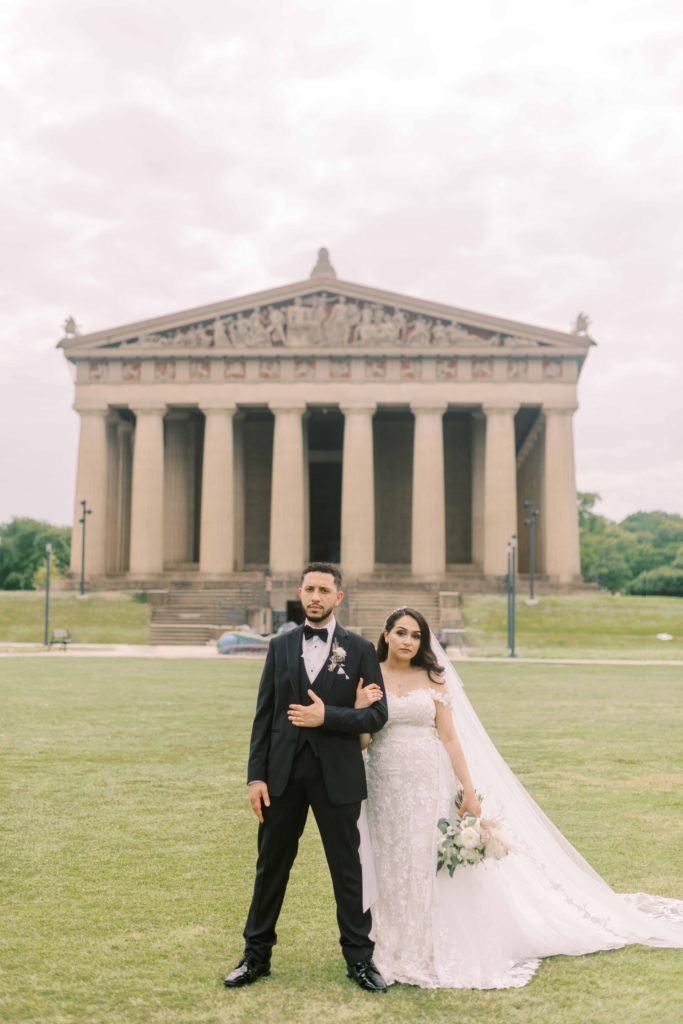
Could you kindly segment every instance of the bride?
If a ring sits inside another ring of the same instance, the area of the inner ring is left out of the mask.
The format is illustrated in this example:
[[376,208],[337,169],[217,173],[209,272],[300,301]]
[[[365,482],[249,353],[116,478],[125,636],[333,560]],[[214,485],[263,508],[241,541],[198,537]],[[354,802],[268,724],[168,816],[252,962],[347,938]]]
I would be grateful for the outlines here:
[[[523,986],[531,979],[542,957],[560,954],[577,955],[636,943],[668,947],[683,947],[683,902],[641,894],[616,895],[541,811],[499,755],[465,695],[461,681],[419,611],[404,607],[391,612],[377,646],[389,706],[389,721],[376,737],[365,736],[368,797],[360,825],[365,897],[372,906],[375,963],[388,984],[399,982],[430,988],[444,987],[485,989]],[[460,813],[482,814],[478,796],[482,798],[485,817],[500,819],[511,849],[509,857],[456,868],[453,876],[437,871],[437,821],[455,817],[454,796],[463,789]],[[379,698],[378,686],[359,690],[357,704]]]

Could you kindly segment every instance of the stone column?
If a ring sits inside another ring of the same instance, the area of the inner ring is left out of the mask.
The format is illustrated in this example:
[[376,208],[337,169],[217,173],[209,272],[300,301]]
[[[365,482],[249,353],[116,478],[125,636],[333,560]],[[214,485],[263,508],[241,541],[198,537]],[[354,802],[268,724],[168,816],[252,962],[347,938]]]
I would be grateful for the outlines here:
[[79,521],[82,517],[81,500],[85,499],[92,512],[87,516],[86,531],[85,569],[86,575],[103,573],[106,567],[107,484],[107,409],[77,409],[81,417],[74,522],[72,537],[70,566],[72,573],[81,574],[82,526]]
[[163,554],[164,460],[164,440],[163,423],[165,408],[143,408],[134,410],[136,418],[133,458],[130,554],[130,573],[134,575],[156,574],[163,571]]
[[233,448],[234,470],[233,484],[234,492],[234,544],[235,566],[236,571],[243,571],[245,562],[245,485],[244,462],[244,414],[240,412],[235,414],[232,421],[233,433]]
[[484,486],[485,464],[486,420],[482,413],[474,412],[472,416],[472,479],[471,498],[472,502],[471,517],[472,540],[471,538],[472,562],[482,568],[484,559]]
[[540,510],[544,520],[544,572],[562,582],[570,582],[580,577],[580,556],[572,420],[574,408],[544,408],[545,420],[545,464],[543,504]]
[[273,443],[269,566],[274,573],[300,573],[306,559],[304,544],[305,533],[303,423],[304,405],[291,405],[270,407],[275,417]]
[[164,563],[170,565],[193,562],[195,510],[195,437],[196,423],[187,410],[171,409],[166,416],[164,422]]
[[376,405],[360,407],[343,407],[341,410],[345,417],[344,428],[342,475],[341,521],[341,562],[344,572],[353,575],[373,572],[375,561],[375,518],[374,495],[373,428],[372,419]]
[[437,577],[445,574],[446,560],[445,529],[445,501],[443,419],[446,406],[410,407],[415,417],[414,432],[412,500],[412,540],[411,549],[412,571],[414,575]]
[[200,543],[200,572],[224,575],[233,572],[235,556],[234,541],[235,522],[234,507],[234,483],[233,420],[236,406],[227,406],[219,408],[202,408],[205,416],[204,448],[202,478]]
[[119,568],[118,553],[120,525],[119,518],[119,450],[118,413],[107,420],[107,515],[106,538],[106,572],[116,572]]
[[117,564],[120,571],[127,571],[129,564],[130,542],[131,496],[131,487],[133,440],[133,426],[132,422],[121,420],[118,425],[119,463],[118,488],[119,511],[118,516],[119,523],[118,552]]
[[507,543],[517,532],[516,466],[514,417],[517,407],[485,406],[486,427],[484,479],[484,569],[485,574],[503,576],[507,571]]

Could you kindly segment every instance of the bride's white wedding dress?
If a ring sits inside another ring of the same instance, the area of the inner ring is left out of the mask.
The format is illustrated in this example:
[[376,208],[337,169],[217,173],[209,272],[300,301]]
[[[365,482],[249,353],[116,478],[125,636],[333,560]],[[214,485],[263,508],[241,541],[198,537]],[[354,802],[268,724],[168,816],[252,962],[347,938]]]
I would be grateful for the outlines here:
[[[558,954],[576,955],[638,943],[658,946],[683,947],[683,902],[640,894],[616,895],[544,815],[498,754],[463,692],[459,678],[434,640],[433,645],[440,663],[446,667],[448,687],[436,685],[401,696],[388,694],[389,718],[366,752],[368,790],[367,819],[373,856],[362,842],[364,883],[371,895],[376,963],[388,984],[398,981],[424,987],[491,988],[521,987],[531,979],[542,957]],[[515,851],[502,860],[458,867],[451,879],[446,870],[436,873],[438,818],[456,816],[453,800],[458,785],[446,751],[435,731],[435,700],[449,704],[475,787],[483,796],[484,817],[500,817]]]

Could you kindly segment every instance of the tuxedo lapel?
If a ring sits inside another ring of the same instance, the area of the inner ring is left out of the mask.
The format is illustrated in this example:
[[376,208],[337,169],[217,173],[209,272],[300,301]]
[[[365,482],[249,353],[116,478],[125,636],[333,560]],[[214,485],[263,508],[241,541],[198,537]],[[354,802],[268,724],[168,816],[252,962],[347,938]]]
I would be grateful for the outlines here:
[[331,688],[338,676],[338,668],[343,666],[334,665],[332,671],[330,671],[331,660],[336,645],[346,650],[345,641],[348,635],[347,631],[337,623],[333,636],[328,657],[325,662],[312,687],[320,698],[324,701]]
[[287,635],[286,643],[288,672],[294,697],[298,703],[301,699],[300,667],[302,656],[303,625],[295,629],[290,631]]

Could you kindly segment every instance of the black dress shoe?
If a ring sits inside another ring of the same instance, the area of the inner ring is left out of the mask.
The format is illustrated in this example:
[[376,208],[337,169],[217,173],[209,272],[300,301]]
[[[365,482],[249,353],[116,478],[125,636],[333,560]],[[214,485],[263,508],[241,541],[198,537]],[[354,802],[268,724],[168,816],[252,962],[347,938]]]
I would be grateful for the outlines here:
[[348,965],[347,976],[355,981],[362,988],[371,992],[386,992],[387,987],[385,982],[374,963],[372,957],[369,957],[364,960]]
[[266,976],[270,975],[270,961],[259,962],[251,955],[245,954],[235,969],[226,976],[223,983],[225,987],[239,987],[251,984],[260,977]]

